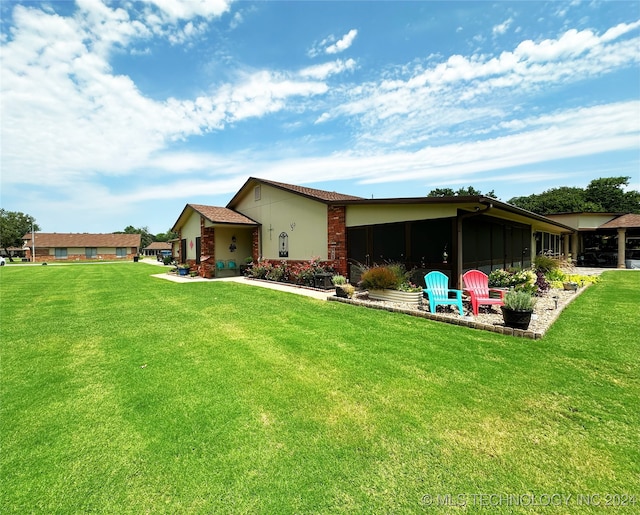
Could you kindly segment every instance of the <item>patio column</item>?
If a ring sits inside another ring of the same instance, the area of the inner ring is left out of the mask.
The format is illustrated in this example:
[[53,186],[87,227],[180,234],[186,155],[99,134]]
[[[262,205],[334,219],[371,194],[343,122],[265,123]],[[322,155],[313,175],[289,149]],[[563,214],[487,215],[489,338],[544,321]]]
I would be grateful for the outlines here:
[[625,263],[625,242],[626,228],[618,228],[618,251],[617,268],[626,268]]

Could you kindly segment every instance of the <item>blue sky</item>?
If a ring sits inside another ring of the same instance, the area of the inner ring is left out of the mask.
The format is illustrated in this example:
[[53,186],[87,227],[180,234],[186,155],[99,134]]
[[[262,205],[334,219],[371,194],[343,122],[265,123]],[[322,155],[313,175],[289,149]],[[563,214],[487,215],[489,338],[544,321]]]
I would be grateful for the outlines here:
[[492,190],[503,201],[561,186],[583,187],[598,177],[631,176],[633,189],[640,189],[640,2],[397,2],[263,2],[215,0],[158,0],[117,2],[82,0],[74,2],[1,1],[1,204],[4,209],[32,214],[45,232],[113,232],[132,224],[155,233],[168,231],[187,202],[224,206],[250,175],[371,198],[424,196],[434,188],[474,186],[484,192]]

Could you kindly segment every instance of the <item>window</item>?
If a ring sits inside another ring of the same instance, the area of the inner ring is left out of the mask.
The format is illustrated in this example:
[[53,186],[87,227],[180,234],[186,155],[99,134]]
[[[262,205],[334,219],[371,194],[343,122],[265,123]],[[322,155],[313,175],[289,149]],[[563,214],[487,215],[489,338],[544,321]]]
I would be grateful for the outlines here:
[[254,200],[257,201],[261,199],[261,186],[259,185],[254,188]]
[[116,249],[116,257],[126,257],[127,253],[127,249],[123,247],[119,247],[117,248]]
[[55,258],[58,259],[67,259],[67,248],[55,248]]
[[93,247],[89,247],[85,248],[85,257],[88,259],[96,258],[97,256],[97,248]]

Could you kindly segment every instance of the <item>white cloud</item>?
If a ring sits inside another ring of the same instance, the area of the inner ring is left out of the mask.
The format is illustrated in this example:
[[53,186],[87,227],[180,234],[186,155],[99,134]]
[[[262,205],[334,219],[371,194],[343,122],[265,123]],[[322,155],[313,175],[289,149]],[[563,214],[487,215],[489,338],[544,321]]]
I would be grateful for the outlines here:
[[322,119],[345,117],[359,122],[361,129],[356,139],[360,145],[397,147],[402,146],[409,147],[439,139],[443,130],[459,137],[473,133],[480,127],[486,127],[507,119],[520,102],[543,89],[602,75],[619,68],[632,66],[640,62],[640,56],[637,51],[640,40],[638,36],[622,37],[638,27],[635,23],[616,27],[599,36],[588,30],[582,31],[569,30],[555,40],[545,40],[540,42],[524,41],[511,52],[506,51],[497,56],[476,55],[470,56],[453,55],[445,61],[411,72],[401,68],[395,77],[390,74],[385,80],[361,84],[359,90],[346,84],[343,94],[344,101],[327,110]]
[[513,22],[513,18],[509,18],[502,23],[493,27],[492,32],[494,37],[496,36],[505,34]]
[[229,10],[232,0],[145,0],[146,2],[155,6],[160,10],[165,17],[172,21],[187,20],[197,17],[211,18],[220,16]]
[[356,63],[352,58],[345,61],[338,59],[339,60],[305,68],[298,73],[302,77],[307,77],[322,81],[332,75],[339,74],[346,71],[351,71],[355,69]]
[[[328,87],[321,82],[266,70],[239,76],[236,82],[221,85],[209,95],[190,100],[168,99],[160,102],[144,96],[128,76],[114,75],[107,58],[113,45],[146,34],[122,10],[109,10],[100,2],[81,0],[85,10],[72,17],[64,18],[56,14],[15,6],[13,39],[3,44],[1,108],[3,113],[1,162],[3,170],[22,170],[21,174],[4,174],[3,183],[17,182],[36,185],[51,182],[58,184],[76,181],[80,177],[98,174],[115,175],[128,173],[146,165],[150,156],[166,147],[170,142],[222,128],[227,124],[282,110],[290,100],[326,93]],[[341,63],[326,71],[327,75],[351,67],[351,63]],[[97,37],[95,31],[98,25],[105,25],[105,33]],[[199,30],[190,22],[185,25],[185,32]],[[199,6],[194,5],[189,8],[195,12]],[[180,16],[189,14],[183,9]]]
[[354,40],[358,33],[359,32],[355,29],[350,30],[350,31],[334,44],[329,46],[324,50],[328,54],[334,54],[342,52],[349,48],[353,43]]

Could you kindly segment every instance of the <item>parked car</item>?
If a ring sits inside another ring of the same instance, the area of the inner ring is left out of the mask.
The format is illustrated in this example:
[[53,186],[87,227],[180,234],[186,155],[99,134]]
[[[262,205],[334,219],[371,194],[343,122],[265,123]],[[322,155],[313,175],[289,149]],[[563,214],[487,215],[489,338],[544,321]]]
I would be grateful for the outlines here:
[[172,258],[172,252],[169,250],[161,250],[157,255],[157,261],[161,262],[165,262],[166,258]]

